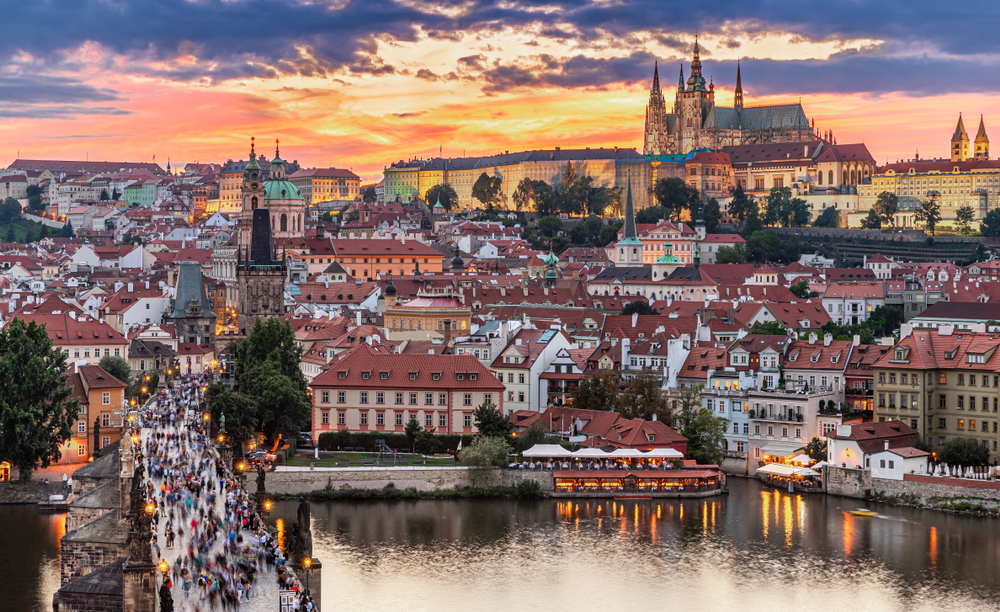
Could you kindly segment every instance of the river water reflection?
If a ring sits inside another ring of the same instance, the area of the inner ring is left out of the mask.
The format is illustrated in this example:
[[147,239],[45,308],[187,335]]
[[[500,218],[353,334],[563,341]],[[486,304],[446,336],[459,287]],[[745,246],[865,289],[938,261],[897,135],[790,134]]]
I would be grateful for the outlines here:
[[[779,611],[824,610],[1000,610],[1000,521],[878,506],[883,518],[858,518],[845,512],[862,504],[854,500],[820,495],[793,495],[750,481],[732,478],[730,495],[706,500],[625,502],[576,500],[516,501],[476,500],[313,504],[314,555],[323,561],[323,601],[354,610],[589,610],[616,611],[647,607],[702,611],[727,609]],[[295,520],[295,502],[278,505],[272,519]]]

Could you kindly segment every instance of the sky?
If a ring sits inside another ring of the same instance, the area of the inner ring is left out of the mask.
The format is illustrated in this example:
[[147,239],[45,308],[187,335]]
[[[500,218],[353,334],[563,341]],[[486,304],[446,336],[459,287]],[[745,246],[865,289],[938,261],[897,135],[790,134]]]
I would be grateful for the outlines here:
[[973,139],[982,113],[1000,154],[1000,2],[742,0],[693,3],[668,0],[554,0],[550,2],[464,0],[32,0],[6,10],[0,57],[0,165],[20,158],[112,161],[213,162],[247,158],[251,135],[268,155],[279,138],[283,157],[307,166],[350,168],[366,181],[379,179],[383,168],[394,161],[443,155],[450,157],[552,147],[641,147],[644,116],[655,61],[669,102],[682,62],[686,78],[696,34],[705,76],[714,79],[717,105],[730,105],[739,61],[746,105],[800,101],[819,131],[833,130],[838,143],[863,141],[879,162],[945,155],[960,112]]

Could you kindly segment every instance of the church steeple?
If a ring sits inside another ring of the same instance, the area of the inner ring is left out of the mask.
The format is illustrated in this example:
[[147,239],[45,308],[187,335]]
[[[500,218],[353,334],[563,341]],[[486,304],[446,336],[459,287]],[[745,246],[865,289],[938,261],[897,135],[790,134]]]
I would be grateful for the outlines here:
[[629,174],[627,186],[626,204],[624,214],[624,240],[633,239],[637,239],[634,210],[631,187],[631,179]]
[[974,156],[977,158],[989,158],[989,141],[985,129],[983,117],[981,114],[980,123],[974,143]]
[[683,62],[680,67],[680,72],[678,84],[678,92],[684,92],[685,88],[684,83]]
[[654,61],[654,70],[653,81],[651,91],[651,95],[655,95],[655,93],[660,92],[660,87],[658,73],[658,63]]
[[700,91],[707,92],[706,86],[706,82],[702,75],[702,68],[700,60],[700,48],[696,38],[693,53],[693,59],[691,65],[691,73],[687,81],[687,86],[686,91],[690,92],[695,91]]
[[969,159],[969,138],[965,128],[961,113],[954,134],[951,140],[951,161],[963,161]]
[[698,42],[696,35],[696,40],[694,45],[693,54],[693,58],[691,66],[691,76],[701,76],[700,48]]
[[738,63],[736,82],[734,93],[734,107],[737,111],[741,111],[744,103],[743,98],[743,92],[741,82],[741,73],[739,61]]

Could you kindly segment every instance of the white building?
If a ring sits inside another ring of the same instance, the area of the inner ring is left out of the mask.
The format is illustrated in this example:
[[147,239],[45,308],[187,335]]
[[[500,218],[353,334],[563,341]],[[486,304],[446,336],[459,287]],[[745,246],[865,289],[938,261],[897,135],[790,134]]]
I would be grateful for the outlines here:
[[893,448],[871,454],[871,477],[896,480],[903,480],[905,474],[925,475],[929,473],[929,460],[931,453],[911,447]]
[[573,346],[569,338],[557,325],[554,329],[539,329],[522,327],[493,362],[491,366],[498,378],[506,386],[504,406],[506,413],[522,410],[540,411],[544,405],[541,399],[547,391],[547,386],[540,383],[539,376],[546,371],[561,349]]

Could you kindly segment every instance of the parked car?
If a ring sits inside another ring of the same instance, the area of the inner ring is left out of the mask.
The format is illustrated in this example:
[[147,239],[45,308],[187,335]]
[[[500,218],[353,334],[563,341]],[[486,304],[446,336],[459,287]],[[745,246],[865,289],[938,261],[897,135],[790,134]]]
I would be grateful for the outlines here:
[[301,432],[297,439],[296,444],[297,448],[313,448],[313,441],[312,437],[311,432]]

